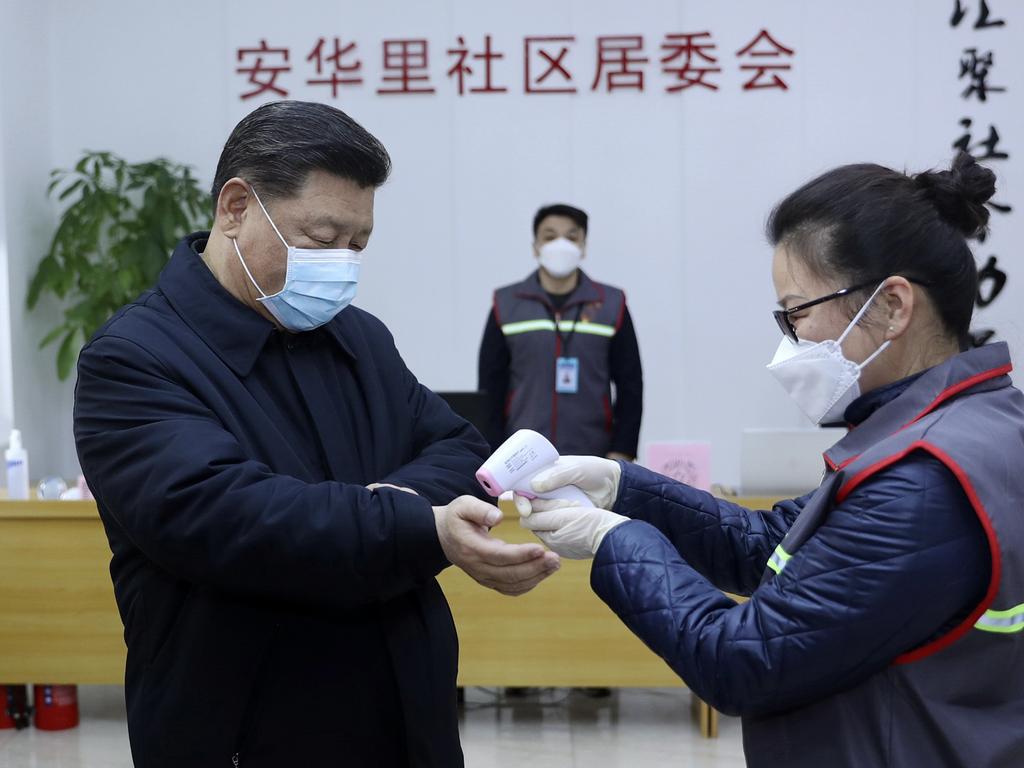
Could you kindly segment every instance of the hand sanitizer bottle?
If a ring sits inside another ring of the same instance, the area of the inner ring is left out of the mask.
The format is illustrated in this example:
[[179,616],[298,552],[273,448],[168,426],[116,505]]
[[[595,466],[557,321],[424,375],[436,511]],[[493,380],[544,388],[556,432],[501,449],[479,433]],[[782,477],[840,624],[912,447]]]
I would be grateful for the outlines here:
[[29,496],[29,474],[27,454],[22,445],[20,430],[14,429],[10,432],[9,447],[5,452],[8,498],[12,500],[27,500]]

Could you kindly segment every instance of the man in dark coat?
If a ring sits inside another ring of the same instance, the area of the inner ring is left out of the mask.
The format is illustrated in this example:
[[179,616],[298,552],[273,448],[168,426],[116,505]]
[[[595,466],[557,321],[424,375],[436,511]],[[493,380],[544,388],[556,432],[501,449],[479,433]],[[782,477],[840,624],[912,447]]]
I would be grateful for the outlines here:
[[155,287],[116,314],[81,352],[75,409],[75,436],[82,467],[95,496],[113,553],[111,572],[127,643],[126,696],[135,766],[461,766],[456,710],[457,640],[452,618],[435,576],[451,562],[483,584],[510,595],[524,593],[558,568],[557,557],[537,545],[507,545],[487,535],[501,513],[475,497],[474,472],[488,453],[483,439],[407,370],[385,325],[352,305],[361,256],[371,233],[374,191],[386,180],[391,164],[383,145],[342,112],[321,103],[281,102],[261,106],[238,124],[224,148],[214,182],[215,219],[212,231],[182,239]]

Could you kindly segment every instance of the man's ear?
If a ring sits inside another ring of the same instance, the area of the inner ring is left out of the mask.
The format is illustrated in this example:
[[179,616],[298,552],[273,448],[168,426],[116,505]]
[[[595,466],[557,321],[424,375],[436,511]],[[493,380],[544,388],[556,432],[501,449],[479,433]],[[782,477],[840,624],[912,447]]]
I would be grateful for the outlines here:
[[225,236],[232,239],[236,238],[246,215],[251,195],[251,189],[248,183],[235,176],[223,185],[218,197],[214,226]]

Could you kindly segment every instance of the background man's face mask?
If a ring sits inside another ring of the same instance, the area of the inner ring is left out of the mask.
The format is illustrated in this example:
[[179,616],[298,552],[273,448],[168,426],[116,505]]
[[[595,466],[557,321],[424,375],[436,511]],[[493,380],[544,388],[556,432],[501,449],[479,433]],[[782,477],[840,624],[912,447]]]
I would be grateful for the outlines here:
[[813,342],[802,340],[796,343],[787,338],[783,338],[768,369],[807,416],[816,424],[841,422],[848,406],[860,396],[859,378],[862,370],[889,346],[890,341],[886,341],[859,366],[843,355],[841,344],[866,312],[883,285],[883,280],[838,339]]
[[539,257],[540,263],[549,274],[556,278],[564,278],[569,276],[578,268],[582,258],[582,250],[577,244],[564,237],[560,237],[544,244],[539,250]]
[[269,297],[255,281],[242,256],[236,240],[232,238],[236,253],[248,277],[261,296],[258,300],[273,316],[283,328],[293,332],[307,331],[326,324],[352,302],[356,294],[361,264],[361,254],[349,249],[304,249],[288,245],[269,215],[253,187],[253,195],[279,238],[287,249],[286,277],[282,289]]

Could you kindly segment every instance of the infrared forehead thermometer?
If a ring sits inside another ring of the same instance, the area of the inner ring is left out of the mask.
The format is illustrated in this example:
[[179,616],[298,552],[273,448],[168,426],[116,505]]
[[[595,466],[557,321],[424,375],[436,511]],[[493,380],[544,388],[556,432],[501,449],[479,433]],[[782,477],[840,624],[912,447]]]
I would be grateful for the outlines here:
[[529,429],[521,429],[508,438],[479,469],[475,476],[483,487],[493,498],[512,490],[525,498],[561,499],[576,502],[585,507],[594,506],[588,497],[575,486],[566,486],[547,493],[535,493],[530,482],[538,474],[554,465],[559,457],[557,450],[543,435]]

